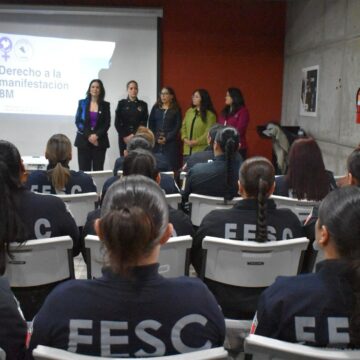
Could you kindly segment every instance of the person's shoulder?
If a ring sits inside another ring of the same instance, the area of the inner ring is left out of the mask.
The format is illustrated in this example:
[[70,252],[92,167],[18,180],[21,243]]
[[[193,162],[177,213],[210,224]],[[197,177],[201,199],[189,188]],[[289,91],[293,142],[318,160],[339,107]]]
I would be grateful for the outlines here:
[[77,293],[84,293],[85,290],[89,288],[93,288],[94,280],[77,279],[73,279],[61,283],[54,288],[51,293],[47,296],[46,302],[53,303],[53,302],[60,303],[65,299],[68,294],[72,298],[73,295]]
[[169,289],[174,288],[176,288],[179,293],[185,293],[187,298],[187,296],[196,296],[199,294],[206,294],[210,293],[205,283],[198,278],[185,276],[179,276],[181,277],[173,278],[164,278],[167,285]]
[[36,171],[31,171],[28,177],[27,181],[30,182],[31,182],[35,180],[42,179],[46,178],[47,180],[47,171],[43,170],[34,170]]

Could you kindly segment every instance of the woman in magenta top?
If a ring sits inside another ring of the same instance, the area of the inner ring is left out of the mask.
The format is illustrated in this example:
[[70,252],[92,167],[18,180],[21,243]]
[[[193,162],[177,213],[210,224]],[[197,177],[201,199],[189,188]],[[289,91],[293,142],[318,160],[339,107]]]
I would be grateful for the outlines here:
[[249,113],[245,105],[244,99],[240,89],[236,88],[228,88],[225,98],[225,106],[220,115],[218,122],[226,126],[230,126],[235,127],[238,131],[240,135],[240,147],[239,151],[243,158],[246,159],[247,152],[246,133],[247,128],[249,121]]

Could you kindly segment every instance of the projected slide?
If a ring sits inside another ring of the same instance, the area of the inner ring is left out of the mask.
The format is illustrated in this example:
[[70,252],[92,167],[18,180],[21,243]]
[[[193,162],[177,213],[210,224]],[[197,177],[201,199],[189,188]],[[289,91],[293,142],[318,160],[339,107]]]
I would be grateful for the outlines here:
[[103,41],[92,41],[9,34],[0,33],[0,113],[29,114],[74,116],[78,99],[84,98],[90,80],[98,77],[100,71],[109,68],[111,59],[115,48],[115,42]]

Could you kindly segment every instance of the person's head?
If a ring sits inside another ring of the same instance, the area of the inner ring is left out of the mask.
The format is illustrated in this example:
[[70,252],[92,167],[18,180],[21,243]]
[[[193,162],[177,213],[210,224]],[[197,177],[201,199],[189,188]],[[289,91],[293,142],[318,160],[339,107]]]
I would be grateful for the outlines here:
[[0,215],[0,275],[4,275],[6,264],[6,253],[9,253],[9,246],[10,242],[16,241],[20,242],[24,240],[25,232],[25,228],[23,222],[20,217],[15,206],[15,201],[12,195],[22,187],[22,177],[25,171],[18,149],[11,143],[4,140],[0,140]]
[[304,199],[318,201],[322,200],[327,195],[330,190],[330,180],[328,175],[326,172],[320,148],[313,138],[308,137],[297,139],[291,146],[288,157],[288,171],[286,176],[286,180],[290,188],[298,199]]
[[130,100],[135,100],[137,98],[138,92],[138,83],[134,80],[129,80],[126,85],[127,89],[128,96]]
[[357,147],[349,156],[347,160],[347,164],[348,182],[349,185],[354,185],[359,186],[360,184],[360,147]]
[[152,148],[154,148],[155,144],[155,137],[152,131],[148,128],[144,126],[139,126],[135,134],[135,136],[139,136],[138,135],[143,137],[150,143]]
[[140,175],[130,175],[123,178],[112,185],[108,190],[103,201],[101,212],[101,218],[95,221],[95,229],[100,239],[104,242],[111,268],[114,272],[123,275],[131,275],[131,267],[145,265],[157,262],[160,245],[165,243],[172,234],[172,226],[169,222],[168,206],[163,192],[159,186],[152,180]]
[[161,89],[159,97],[157,102],[158,106],[162,107],[164,105],[169,107],[170,108],[178,109],[178,105],[175,92],[172,87],[166,86]]
[[150,151],[152,151],[152,147],[148,140],[147,139],[141,135],[134,135],[127,144],[127,147],[124,153],[125,158],[131,151],[138,149],[142,149]]
[[222,112],[225,116],[234,114],[237,110],[244,106],[245,106],[245,102],[244,98],[240,89],[233,87],[231,87],[227,89],[227,90],[225,98],[225,106]]
[[123,167],[123,176],[136,175],[142,175],[150,178],[158,182],[159,173],[156,166],[156,160],[154,156],[150,151],[142,149],[137,149],[132,151],[124,158]]
[[100,79],[94,79],[90,82],[86,95],[89,98],[94,98],[99,102],[103,101],[105,97],[105,89],[103,83]]
[[206,112],[209,111],[213,112],[215,115],[215,111],[209,94],[207,90],[203,89],[198,89],[193,92],[192,97],[192,106],[193,108],[197,108],[200,112],[201,119],[205,122],[206,120]]
[[239,193],[244,198],[252,198],[257,199],[258,206],[257,211],[256,238],[257,241],[263,242],[267,240],[266,206],[266,201],[273,192],[275,187],[275,170],[272,164],[268,159],[259,156],[250,158],[244,161],[240,168],[239,175]]
[[350,319],[350,340],[352,345],[360,348],[360,248],[360,190],[357,186],[350,186],[337,189],[329,193],[323,200],[319,208],[318,220],[316,224],[316,240],[320,248],[324,249],[325,258],[339,258],[348,263],[349,269],[348,276],[354,292],[354,303]]
[[207,140],[209,145],[213,148],[217,132],[221,129],[225,127],[224,126],[220,124],[217,123],[211,127],[208,133],[208,135]]
[[70,178],[69,163],[72,157],[72,149],[70,139],[66,135],[60,134],[55,134],[48,140],[46,148],[45,157],[49,162],[49,166],[48,175],[53,186],[57,190],[62,190],[65,186]]
[[233,163],[238,152],[239,146],[239,134],[235,128],[228,126],[219,130],[216,134],[215,138],[214,147],[213,146],[215,156],[221,155],[225,155],[226,169],[226,181],[227,189],[225,197],[224,196],[225,200],[229,200],[233,197],[232,192],[233,184],[235,176],[233,167]]

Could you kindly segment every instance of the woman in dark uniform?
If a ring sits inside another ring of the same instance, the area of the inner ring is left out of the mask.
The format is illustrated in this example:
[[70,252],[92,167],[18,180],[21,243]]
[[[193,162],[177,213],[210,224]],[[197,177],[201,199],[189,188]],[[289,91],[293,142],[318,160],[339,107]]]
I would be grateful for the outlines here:
[[179,134],[182,122],[180,109],[177,102],[175,93],[173,89],[169,87],[164,87],[161,91],[159,99],[152,109],[149,118],[149,127],[155,135],[156,143],[154,151],[155,153],[159,152],[164,154],[172,170],[179,170],[179,145],[180,141]]
[[148,112],[148,108],[147,103],[137,98],[138,90],[138,83],[134,80],[132,80],[127,83],[127,89],[128,97],[119,101],[117,107],[116,111],[115,124],[116,129],[119,135],[118,142],[119,140],[119,146],[120,156],[124,156],[124,151],[128,142],[135,133],[139,126],[147,126]]
[[94,79],[90,83],[86,94],[86,98],[79,101],[75,122],[77,127],[77,133],[75,141],[75,145],[78,149],[78,155],[79,169],[84,171],[99,170],[103,170],[105,158],[106,150],[110,145],[107,133],[110,126],[110,103],[105,101],[105,90],[102,81],[98,79]]

